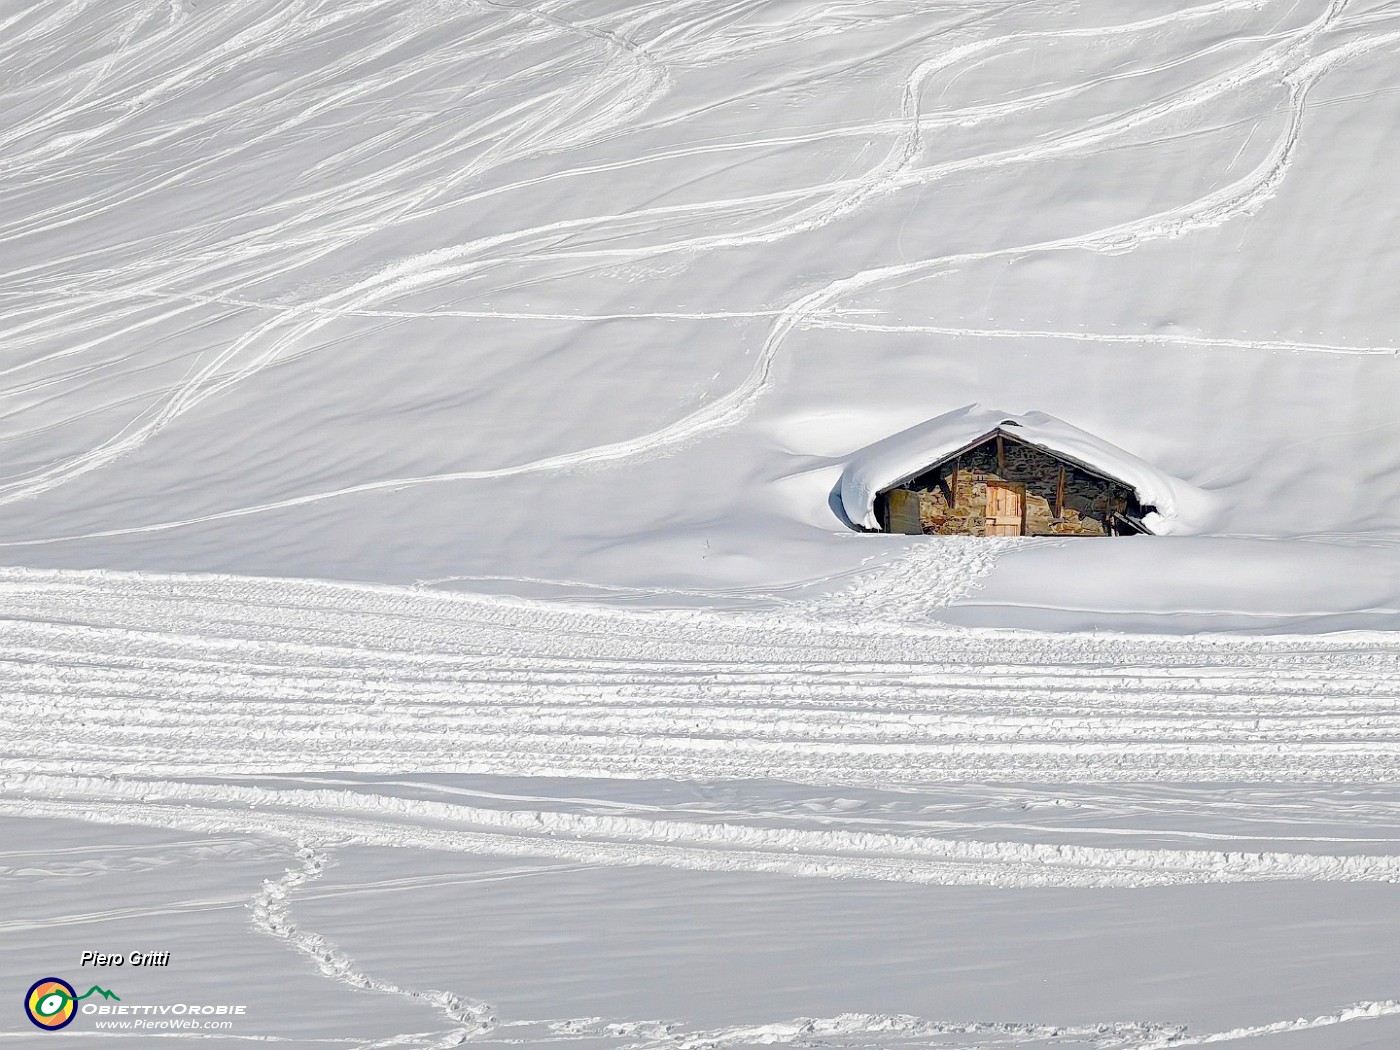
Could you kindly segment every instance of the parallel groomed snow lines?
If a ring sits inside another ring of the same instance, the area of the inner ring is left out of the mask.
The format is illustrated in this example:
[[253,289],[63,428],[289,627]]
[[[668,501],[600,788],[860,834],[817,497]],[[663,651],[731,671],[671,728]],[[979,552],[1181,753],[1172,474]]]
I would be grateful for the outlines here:
[[[1400,778],[1400,720],[1395,712],[1400,653],[1393,635],[1360,632],[1310,637],[1051,635],[945,629],[813,614],[801,605],[768,613],[637,612],[414,590],[288,580],[5,570],[0,585],[7,611],[0,637],[13,658],[0,664],[8,716],[0,725],[0,755],[11,774],[159,776],[301,772],[310,769],[695,779],[776,779],[825,784],[922,784],[932,780],[1093,781],[1392,781]],[[83,735],[52,734],[77,705],[86,712]]]
[[[111,52],[95,48],[67,67],[55,60],[102,4],[62,4],[4,15],[7,122],[0,168],[7,200],[40,204],[0,216],[0,245],[10,253],[44,242],[6,287],[10,384],[37,401],[135,367],[139,344],[171,344],[234,317],[203,352],[124,400],[59,455],[14,457],[0,482],[0,504],[55,500],[203,421],[268,370],[320,352],[339,321],[512,321],[519,329],[657,319],[756,323],[710,398],[677,398],[653,419],[458,461],[378,461],[369,469],[78,522],[15,527],[7,547],[164,531],[396,489],[552,472],[663,455],[753,418],[784,368],[820,331],[1072,343],[1086,353],[1143,349],[1273,363],[1291,356],[1345,368],[1397,352],[1366,333],[1320,328],[1309,343],[1206,322],[1181,334],[1045,321],[863,312],[864,296],[980,263],[1129,251],[1258,212],[1282,187],[1318,114],[1311,87],[1342,63],[1400,42],[1363,4],[1222,0],[1108,27],[926,41],[905,36],[873,111],[764,131],[699,123],[623,156],[567,151],[690,118],[654,105],[745,38],[713,31],[743,4],[449,4],[315,3],[184,4],[122,5]],[[0,809],[9,816],[222,832],[287,852],[286,874],[246,886],[252,924],[342,985],[427,1006],[446,1030],[383,1044],[452,1047],[495,1023],[468,985],[376,973],[296,914],[340,849],[490,855],[546,862],[1003,888],[1123,889],[1268,882],[1393,883],[1400,879],[1390,799],[1342,795],[1400,781],[1400,650],[1390,633],[1273,637],[1041,636],[920,626],[914,616],[861,617],[946,602],[1005,545],[967,545],[933,568],[927,542],[899,563],[903,581],[867,571],[842,594],[799,603],[766,592],[743,614],[649,612],[251,577],[1,570]],[[1200,125],[1239,118],[1222,103],[1256,89],[1266,100],[1248,159],[1152,205],[1033,234],[829,256],[760,301],[586,301],[434,301],[433,291],[500,273],[503,288],[592,267],[687,260],[762,244],[801,259],[798,236],[868,212],[898,192],[1126,147],[1174,118]],[[1040,1048],[1050,1040],[1128,1050],[1254,1041],[1400,1013],[1387,988],[1348,988],[1302,1017],[1268,1011],[1200,1032],[1127,1019],[1059,1026],[1036,1010],[1005,1022],[848,1013],[706,1029],[560,1016],[525,1034],[658,1050],[719,1050],[759,1043],[851,1047],[952,1042]],[[1080,39],[1133,41],[1197,24],[1204,56],[1251,10],[1264,13],[1226,63],[1085,119],[964,155],[941,149],[941,130],[979,129],[1096,88],[1085,80],[959,106],[938,89],[1008,49]],[[397,235],[452,208],[663,162],[812,145],[829,138],[863,145],[827,172],[774,189],[718,181],[697,199],[637,200],[535,214],[432,241]],[[838,789],[925,792],[929,780],[1016,781],[1121,804],[1119,817],[1070,829],[1009,805],[987,820],[840,809]],[[287,190],[231,218],[171,207],[172,231],[121,213],[184,188],[235,188],[238,157],[270,156],[281,139],[327,140],[367,115],[376,137],[319,153]],[[507,799],[469,785],[411,784],[437,774],[729,783],[749,804],[589,806],[577,785]],[[1203,532],[1209,500],[1164,471],[1077,437],[1082,459],[1133,484],[1160,532]],[[421,88],[461,106],[487,88],[479,66],[501,51],[526,58],[500,74],[500,110],[464,118],[434,138],[393,106]],[[1140,783],[1247,785],[1200,789],[1180,826],[1121,812]],[[840,493],[853,521],[868,519],[874,493],[899,475],[883,448]],[[185,90],[224,76],[247,88],[216,113]],[[813,786],[806,798],[763,797],[773,784]],[[490,22],[441,26],[474,5]],[[168,147],[168,168],[146,160],[151,140]],[[319,55],[286,91],[294,58]],[[798,9],[773,3],[768,29]],[[330,281],[315,267],[354,259]],[[918,457],[942,445],[921,430]],[[1059,426],[1025,414],[1021,430]],[[356,19],[390,28],[361,37]]]

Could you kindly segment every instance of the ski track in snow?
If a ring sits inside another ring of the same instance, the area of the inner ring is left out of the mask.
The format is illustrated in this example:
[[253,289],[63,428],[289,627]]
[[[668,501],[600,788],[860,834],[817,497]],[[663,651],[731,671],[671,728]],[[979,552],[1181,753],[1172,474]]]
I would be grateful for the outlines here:
[[[1400,853],[1377,848],[1395,840],[1295,836],[1263,849],[1206,832],[1173,849],[1025,840],[1039,825],[1001,825],[1000,837],[967,839],[950,827],[868,823],[832,812],[818,822],[772,810],[730,814],[644,806],[580,813],[558,798],[501,797],[493,808],[441,790],[432,799],[400,797],[368,780],[345,785],[345,773],[466,771],[507,775],[799,781],[886,787],[956,779],[1101,783],[1119,780],[1395,782],[1400,649],[1389,635],[1360,633],[1317,638],[1065,636],[870,626],[856,601],[824,610],[784,605],[761,615],[637,612],[405,589],[294,580],[12,570],[0,574],[7,720],[0,727],[0,814],[152,827],[287,844],[296,861],[252,900],[253,921],[350,987],[419,1001],[449,1018],[448,1029],[400,1036],[383,1045],[447,1047],[468,1039],[508,1045],[602,1037],[620,1046],[704,1050],[765,1043],[809,1046],[1078,1045],[1134,1050],[1248,1040],[1400,1013],[1395,1001],[1361,1002],[1324,1015],[1202,1035],[1152,1021],[1069,1026],[844,1014],[698,1032],[668,1021],[492,1022],[489,1007],[372,976],[322,935],[294,919],[295,897],[337,850],[368,845],[569,862],[990,887],[1137,887],[1289,880],[1400,883]],[[302,776],[312,770],[343,771],[329,783]]]
[[427,1050],[442,1050],[463,1044],[473,1036],[490,1030],[495,1025],[490,1010],[484,1005],[466,1002],[450,992],[409,990],[375,978],[357,969],[350,958],[319,934],[304,929],[295,922],[289,909],[289,897],[304,885],[320,877],[329,861],[325,854],[307,846],[297,848],[298,865],[290,867],[282,878],[267,882],[251,903],[254,925],[262,931],[281,940],[311,960],[322,974],[358,989],[376,993],[400,996],[429,1005],[444,1015],[455,1026],[443,1034],[404,1035],[376,1044],[361,1044],[367,1049],[371,1046],[403,1045],[412,1041]]
[[[900,115],[881,133],[897,135],[886,159],[858,178],[760,196],[654,208],[622,215],[591,216],[510,232],[397,261],[344,289],[283,308],[233,343],[108,441],[77,456],[0,483],[0,502],[33,497],[123,456],[208,399],[297,352],[310,336],[336,317],[373,312],[376,304],[522,258],[565,260],[645,259],[773,242],[822,226],[902,187],[926,184],[958,173],[1021,164],[1101,147],[1151,123],[1199,107],[1258,82],[1281,84],[1288,94],[1289,120],[1275,147],[1253,171],[1186,204],[1111,227],[1046,241],[873,267],[829,282],[780,310],[746,379],[727,394],[648,434],[507,466],[380,479],[207,514],[138,526],[12,541],[4,546],[25,546],[162,531],[416,485],[492,479],[655,455],[742,420],[767,388],[774,363],[793,330],[848,323],[830,316],[842,298],[910,277],[992,259],[1068,250],[1123,252],[1152,240],[1179,237],[1257,210],[1278,190],[1297,151],[1310,88],[1327,72],[1352,58],[1400,43],[1400,31],[1378,32],[1314,54],[1322,35],[1344,26],[1348,0],[1331,0],[1314,20],[1298,29],[1274,34],[1273,42],[1236,68],[1140,110],[1018,150],[919,167],[929,129],[988,121],[1046,104],[1043,95],[941,115],[924,111],[923,87],[933,75],[1022,42],[1132,35],[1268,6],[1269,0],[1226,0],[1131,23],[1080,30],[1010,34],[955,47],[916,64],[906,83]],[[536,27],[593,40],[628,60],[621,78],[606,62],[577,107],[597,99],[601,108],[555,138],[529,138],[516,149],[492,150],[446,184],[429,186],[420,197],[399,201],[375,223],[360,215],[346,235],[351,241],[409,214],[418,215],[500,162],[608,135],[666,93],[666,64],[621,34],[567,21],[543,11],[480,0],[484,6],[524,18]],[[639,220],[708,212],[718,216],[755,206],[780,207],[790,202],[799,210],[748,229],[614,248],[564,249],[554,246],[561,236],[634,227]],[[1044,336],[1145,345],[1187,345],[1207,348],[1395,355],[1395,347],[1358,347],[1185,336],[999,332],[932,326],[883,326],[873,322],[867,329],[1021,338]],[[170,293],[171,274],[158,271],[80,300],[84,313],[100,307],[132,311],[131,301],[153,296],[172,303],[170,311],[233,296],[232,290]],[[322,233],[310,260],[346,246],[346,238]],[[672,33],[666,46],[697,65],[707,60],[702,47],[688,55]],[[246,251],[265,251],[267,239],[287,234],[281,222]],[[83,141],[121,128],[119,118],[83,135]],[[321,22],[293,9],[285,17],[319,27]],[[240,35],[215,54],[234,54]],[[22,151],[13,163],[18,166],[34,159]],[[357,14],[361,5],[350,5],[342,17]]]
[[[646,613],[311,581],[7,570],[0,577],[7,618],[0,625],[9,659],[0,668],[10,716],[0,728],[0,753],[13,773],[167,774],[430,769],[494,774],[748,779],[762,777],[816,783],[893,784],[969,778],[1081,783],[1110,780],[1396,780],[1400,649],[1386,633],[1267,638],[1044,635],[863,624],[859,596],[817,618],[783,606],[765,614]],[[64,721],[75,703],[84,709],[85,733],[51,739],[42,727]]]
[[[1327,1013],[1199,1034],[1178,1023],[1120,1021],[1080,1024],[932,1020],[904,1015],[850,1013],[698,1031],[677,1022],[584,1018],[559,1021],[497,1020],[491,1007],[444,991],[411,989],[371,975],[326,937],[301,925],[292,914],[296,894],[323,874],[332,851],[358,844],[478,852],[490,855],[586,859],[587,863],[664,864],[703,870],[770,871],[813,877],[853,877],[983,885],[1135,886],[1288,878],[1400,881],[1400,857],[1333,857],[1251,853],[1079,849],[968,843],[883,835],[845,835],[850,853],[839,856],[841,835],[774,834],[764,851],[765,829],[669,821],[561,819],[559,813],[479,810],[351,792],[280,792],[226,785],[40,777],[12,780],[4,787],[0,812],[211,832],[216,830],[285,841],[295,857],[282,878],[266,882],[250,903],[253,925],[307,957],[321,973],[354,989],[417,1001],[447,1017],[449,1028],[370,1041],[340,1040],[358,1047],[412,1046],[435,1050],[471,1042],[507,1046],[590,1039],[625,1050],[720,1050],[757,1044],[840,1047],[878,1046],[1012,1046],[1030,1049],[1080,1045],[1105,1050],[1165,1050],[1170,1047],[1236,1043],[1400,1015],[1400,1000],[1358,1002]],[[1066,878],[1045,878],[1045,871],[1058,868]]]
[[[389,1042],[427,1046],[608,1036],[626,1047],[695,1050],[753,1045],[1076,1045],[1143,1050],[1255,1040],[1400,1013],[1396,1000],[1359,1003],[1322,1015],[1199,1035],[1156,1023],[1116,1022],[1084,1028],[847,1014],[700,1032],[658,1022],[579,1020],[513,1028],[447,991],[414,991],[371,976],[291,914],[296,893],[321,874],[333,849],[362,844],[624,864],[965,885],[1119,887],[1289,879],[1400,882],[1400,857],[1384,853],[1122,848],[965,839],[783,822],[568,813],[524,801],[507,810],[353,790],[262,788],[246,778],[321,770],[591,777],[773,779],[829,785],[916,785],[934,780],[1400,782],[1400,647],[1387,635],[1252,639],[1051,636],[871,627],[859,621],[862,601],[947,601],[927,593],[926,560],[953,556],[934,547],[829,601],[740,616],[619,611],[304,581],[4,570],[0,813],[185,829],[294,843],[296,863],[252,898],[253,923],[350,987],[423,1001],[451,1026]],[[0,483],[0,503],[35,497],[122,457],[230,387],[301,353],[324,325],[341,316],[414,316],[383,305],[408,293],[522,260],[625,261],[775,242],[829,224],[902,187],[1091,150],[1260,82],[1288,92],[1288,120],[1268,156],[1246,176],[1167,211],[1071,237],[872,267],[835,279],[779,309],[609,316],[773,319],[750,372],[730,393],[646,435],[496,468],[394,478],[86,537],[164,530],[411,485],[494,478],[652,455],[743,420],[763,393],[793,331],[822,327],[1010,339],[1046,338],[1243,351],[1396,355],[1396,348],[1167,335],[987,330],[851,319],[841,300],[914,276],[992,259],[1071,250],[1115,252],[1217,226],[1265,205],[1297,156],[1311,86],[1340,63],[1400,41],[1384,30],[1328,49],[1321,39],[1346,23],[1347,0],[1332,0],[1309,25],[1276,35],[1243,64],[1164,102],[1018,150],[921,166],[929,131],[1000,119],[1052,101],[1048,94],[964,110],[928,111],[922,90],[932,77],[1019,43],[1075,36],[1134,34],[1272,5],[1266,0],[1228,0],[1116,27],[995,37],[931,56],[909,73],[900,112],[878,123],[814,132],[892,140],[887,157],[860,175],[796,190],[557,221],[395,261],[343,288],[288,304],[240,299],[242,284],[311,263],[445,203],[520,188],[524,182],[475,191],[472,183],[505,163],[604,138],[641,119],[670,86],[669,66],[707,62],[705,12],[648,34],[646,8],[621,30],[565,19],[555,9],[476,0],[500,19],[457,42],[468,55],[562,38],[597,57],[586,78],[507,114],[520,127],[469,126],[447,144],[472,162],[410,194],[381,200],[378,188],[431,166],[410,155],[353,181],[312,187],[253,212],[251,229],[192,228],[187,252],[74,279],[83,251],[10,276],[10,291],[31,298],[6,319],[8,346],[65,332],[72,345],[5,372],[37,387],[84,377],[88,351],[209,303],[253,306],[271,315],[207,359],[102,444]],[[115,52],[5,94],[61,89],[65,100],[4,128],[0,180],[15,192],[103,142],[116,154],[139,145],[122,137],[135,116],[232,63],[275,57],[283,39],[334,33],[377,7],[364,0],[327,9],[310,2],[275,5],[249,25],[215,5],[135,4]],[[60,231],[213,166],[219,153],[73,208],[5,217],[0,243]],[[21,73],[53,56],[88,3],[22,23],[0,46]],[[374,77],[291,107],[259,95],[270,141],[394,82]],[[665,222],[695,216],[733,221],[718,233],[672,238]],[[344,59],[369,64],[413,36],[406,30]],[[593,315],[479,313],[487,318],[585,320]],[[171,123],[170,136],[199,134],[207,116]],[[761,145],[751,140],[689,147],[695,153]],[[598,170],[579,166],[536,177],[555,181]],[[186,50],[188,62],[162,67],[172,47]],[[605,245],[640,228],[642,244]],[[94,334],[98,316],[122,328]],[[64,542],[53,535],[4,545]]]
[[1060,331],[1012,330],[926,325],[883,324],[827,315],[806,320],[805,327],[867,332],[929,334],[958,337],[1018,340],[1062,340],[1136,346],[1181,346],[1208,349],[1225,349],[1320,353],[1341,355],[1384,356],[1400,356],[1400,348],[1385,346],[1364,347],[1268,340],[1249,340],[1197,337],[1181,334],[1139,333],[1097,333],[1066,330]]

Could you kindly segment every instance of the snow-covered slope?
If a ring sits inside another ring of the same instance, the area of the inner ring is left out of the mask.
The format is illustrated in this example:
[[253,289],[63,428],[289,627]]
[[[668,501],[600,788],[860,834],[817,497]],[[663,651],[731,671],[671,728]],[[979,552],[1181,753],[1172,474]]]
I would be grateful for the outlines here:
[[[692,779],[747,777],[872,786],[975,779],[1061,783],[1138,779],[1179,781],[1390,780],[1400,778],[1395,700],[1400,646],[1382,632],[1287,638],[1067,636],[874,626],[858,611],[812,621],[806,609],[719,614],[603,609],[304,581],[18,572],[0,578],[0,594],[14,619],[0,634],[22,661],[0,670],[9,718],[0,726],[0,749],[13,773],[198,776],[336,769]],[[88,733],[52,738],[45,733],[76,703]]]
[[[55,974],[120,996],[86,1002],[69,1035],[225,1046],[730,1050],[760,1046],[1052,1050],[1390,1050],[1400,1043],[1397,973],[1400,537],[1399,5],[1365,0],[0,0],[0,815],[0,1042],[53,1045],[14,1008],[31,982]],[[860,450],[974,402],[1064,420],[1139,460],[1144,481],[1173,491],[1183,535],[1129,540],[967,542],[860,534],[844,525],[838,479]],[[101,1028],[120,1009],[239,1003],[231,1027]],[[91,950],[170,952],[169,967],[81,967]]]
[[1358,633],[1327,638],[1121,637],[873,627],[840,604],[815,623],[809,606],[745,614],[603,609],[310,581],[10,571],[3,580],[0,753],[0,885],[23,889],[23,907],[0,922],[9,970],[72,976],[79,953],[107,941],[172,951],[172,971],[100,971],[127,1003],[227,1000],[248,1005],[226,1044],[267,1039],[298,1047],[553,1045],[562,1040],[604,1050],[726,1050],[754,1045],[1139,1050],[1233,1042],[1252,1050],[1384,1048],[1400,1029],[1393,971],[1400,861],[1396,696],[1400,657],[1391,635]]
[[[825,586],[871,560],[905,557],[912,543],[850,534],[829,502],[848,455],[920,421],[974,401],[1060,416],[1212,495],[1211,535],[1267,541],[1237,580],[1213,568],[1240,560],[1229,545],[1146,543],[1131,554],[1132,602],[1097,584],[1095,547],[1001,546],[992,579],[1011,608],[1037,605],[1046,556],[1087,587],[1060,600],[1127,627],[1181,604],[1153,570],[1160,556],[1211,567],[1194,609],[1249,612],[1254,626],[1317,628],[1333,613],[1389,624],[1400,592],[1390,567],[1400,523],[1397,317],[1395,65],[1400,29],[1388,5],[1368,1],[1030,4],[574,3],[540,7],[424,0],[14,5],[5,16],[1,251],[6,272],[0,554],[10,563],[311,576],[569,594]],[[1293,583],[1325,574],[1335,583],[1322,607]]]

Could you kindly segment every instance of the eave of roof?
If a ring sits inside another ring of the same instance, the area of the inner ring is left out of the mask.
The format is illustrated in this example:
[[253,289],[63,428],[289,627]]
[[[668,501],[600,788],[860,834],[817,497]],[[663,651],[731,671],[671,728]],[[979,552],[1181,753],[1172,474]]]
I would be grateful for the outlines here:
[[1030,440],[1014,431],[1022,429],[1015,422],[1008,420],[981,436],[927,464],[904,477],[887,485],[880,490],[882,494],[899,487],[929,471],[980,447],[1000,435],[1008,440],[1043,451],[1054,458],[1073,466],[1078,470],[1103,481],[1128,486],[1125,481],[1043,443]]

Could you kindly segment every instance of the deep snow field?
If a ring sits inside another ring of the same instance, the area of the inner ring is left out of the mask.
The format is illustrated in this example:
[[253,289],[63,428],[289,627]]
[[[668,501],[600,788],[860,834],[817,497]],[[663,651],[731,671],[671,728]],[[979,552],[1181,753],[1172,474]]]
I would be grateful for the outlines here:
[[[0,658],[0,1046],[46,1046],[73,1036],[204,1047],[576,1046],[582,1050],[729,1050],[736,1047],[1393,1050],[1400,1045],[1400,2],[1366,0],[0,0]],[[838,482],[850,458],[898,431],[975,403],[1002,413],[1049,412],[1177,478],[1198,511],[1172,535],[1110,541],[941,539],[860,534],[843,521]],[[46,975],[113,990],[123,1005],[241,1004],[226,1028],[100,1028],[136,1016],[82,1012],[58,1033],[25,1019],[25,989]],[[83,951],[171,953],[162,967],[79,966]]]

